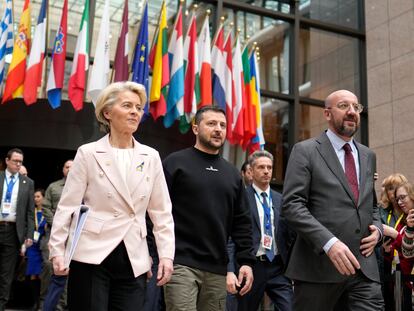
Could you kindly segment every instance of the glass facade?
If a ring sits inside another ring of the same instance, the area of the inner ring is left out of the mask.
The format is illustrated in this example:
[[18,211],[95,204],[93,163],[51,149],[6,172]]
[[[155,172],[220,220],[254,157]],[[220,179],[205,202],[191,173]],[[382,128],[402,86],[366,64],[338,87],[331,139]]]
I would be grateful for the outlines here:
[[[331,92],[338,89],[347,89],[355,93],[363,104],[367,102],[365,72],[360,68],[365,68],[365,35],[363,31],[363,2],[356,0],[311,0],[289,1],[245,0],[241,1],[229,0],[212,0],[198,1],[186,0],[184,4],[184,33],[191,13],[195,12],[197,19],[197,27],[199,32],[208,8],[210,12],[210,29],[212,38],[222,16],[225,18],[224,25],[225,33],[238,34],[242,45],[257,50],[261,91],[261,104],[264,135],[266,143],[264,147],[275,156],[275,169],[272,182],[282,186],[289,152],[295,142],[317,135],[327,127],[323,114],[323,100]],[[69,0],[68,39],[68,60],[66,64],[65,81],[68,81],[72,63],[72,58],[77,38],[84,0]],[[111,43],[110,52],[111,62],[114,59],[118,35],[120,30],[124,0],[110,0]],[[129,0],[129,32],[130,60],[138,31],[144,1]],[[91,0],[91,14],[93,18],[90,47],[91,62],[93,59],[105,0]],[[48,46],[50,50],[61,15],[63,1],[52,0],[49,4]],[[151,44],[156,29],[162,0],[149,0],[149,41]],[[239,147],[228,146],[225,154],[228,159],[239,167],[248,154]],[[176,0],[166,0],[169,34],[181,1]],[[16,29],[20,18],[24,0],[14,0],[14,19]],[[365,110],[361,118],[363,123],[359,134],[363,143],[367,144],[367,118]],[[33,31],[42,0],[32,0],[32,27]],[[145,125],[144,140],[151,141],[151,126]],[[173,127],[167,131],[176,131],[170,135],[181,136],[177,128]],[[63,91],[63,99],[67,99],[66,85]],[[48,73],[50,62],[48,58],[45,67]],[[44,87],[40,94],[44,97]],[[195,2],[199,8],[194,9]]]

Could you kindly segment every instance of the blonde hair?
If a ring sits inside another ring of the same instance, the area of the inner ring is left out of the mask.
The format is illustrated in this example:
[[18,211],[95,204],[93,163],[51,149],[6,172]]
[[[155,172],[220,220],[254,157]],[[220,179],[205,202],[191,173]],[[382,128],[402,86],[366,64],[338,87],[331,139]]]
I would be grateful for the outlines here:
[[387,191],[393,191],[395,192],[401,185],[406,183],[408,182],[407,178],[403,175],[399,173],[394,173],[385,178],[382,183],[383,191],[381,195],[380,201],[382,205],[382,206],[387,207],[391,204],[388,197]]
[[406,182],[402,184],[401,184],[395,189],[395,193],[396,193],[398,189],[403,188],[407,191],[408,197],[412,200],[410,201],[414,201],[414,188],[413,184],[409,183],[410,182]]
[[108,133],[110,130],[110,126],[109,121],[105,118],[104,113],[105,112],[112,108],[113,105],[117,102],[119,94],[128,91],[132,92],[138,95],[142,104],[146,105],[147,99],[146,91],[144,86],[135,82],[129,81],[125,81],[123,82],[116,82],[109,84],[106,88],[102,90],[98,98],[96,103],[95,114],[98,122],[102,131]]

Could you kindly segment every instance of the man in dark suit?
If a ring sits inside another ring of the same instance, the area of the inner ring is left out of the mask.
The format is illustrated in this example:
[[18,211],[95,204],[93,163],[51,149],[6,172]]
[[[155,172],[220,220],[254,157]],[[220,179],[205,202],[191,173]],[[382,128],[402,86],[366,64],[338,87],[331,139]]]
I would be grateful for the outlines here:
[[6,162],[6,170],[0,173],[1,212],[0,215],[0,311],[3,311],[8,300],[11,285],[19,252],[22,246],[27,247],[31,246],[33,242],[34,226],[34,182],[29,178],[19,174],[19,170],[23,162],[23,153],[20,149],[14,148],[7,153]]
[[[288,311],[292,310],[292,298],[293,294],[291,281],[284,274],[285,267],[284,263],[287,257],[287,244],[289,237],[286,231],[282,233],[279,229],[280,213],[282,198],[280,194],[270,188],[270,182],[272,177],[273,165],[273,155],[266,151],[255,151],[248,159],[253,180],[253,184],[246,188],[247,195],[251,213],[253,233],[253,241],[254,253],[256,256],[256,262],[253,267],[253,271],[254,279],[251,291],[245,295],[238,297],[238,311],[245,311],[257,310],[265,292],[271,298],[276,310]],[[230,293],[236,293],[237,278],[233,272],[229,272],[227,276],[227,288]]]
[[355,141],[353,137],[360,124],[360,114],[363,108],[354,94],[345,90],[339,90],[329,95],[325,101],[324,115],[328,125],[328,130],[319,136],[296,144],[291,152],[284,185],[282,214],[298,235],[292,251],[286,275],[294,280],[294,310],[373,310],[377,311],[384,309],[377,263],[374,248],[382,236],[382,229],[377,206],[373,203],[374,175],[376,168],[376,156],[371,150]]

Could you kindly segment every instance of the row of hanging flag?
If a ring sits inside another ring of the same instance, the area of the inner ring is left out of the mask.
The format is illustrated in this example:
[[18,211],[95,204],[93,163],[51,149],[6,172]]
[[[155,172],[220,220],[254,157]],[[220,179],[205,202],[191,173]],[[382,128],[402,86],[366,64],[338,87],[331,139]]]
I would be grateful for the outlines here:
[[[222,22],[219,26],[211,44],[208,13],[205,18],[200,32],[197,37],[196,17],[193,11],[190,17],[186,34],[183,33],[183,9],[179,7],[173,29],[168,43],[166,4],[163,2],[160,13],[159,22],[151,50],[148,50],[148,3],[145,3],[139,29],[131,69],[128,63],[128,0],[125,0],[121,29],[118,39],[113,68],[113,81],[131,80],[143,84],[147,90],[149,105],[146,105],[146,115],[151,114],[155,120],[162,116],[164,126],[168,128],[178,120],[181,133],[187,132],[198,108],[208,105],[216,105],[226,111],[227,125],[227,138],[230,143],[239,145],[251,152],[263,148],[264,142],[261,114],[259,73],[255,49],[250,53],[247,44],[242,50],[238,34],[234,38],[231,30],[226,36]],[[30,0],[25,0],[17,35],[13,43],[13,31],[12,0],[6,0],[6,7],[0,26],[0,89],[2,89],[6,55],[12,53],[12,57],[5,83],[2,104],[16,97],[22,97],[28,106],[37,102],[37,93],[42,81],[42,68],[46,52],[46,20],[47,0],[43,0],[32,43],[30,31]],[[109,84],[111,70],[109,56],[110,41],[109,20],[109,0],[105,1],[96,47],[94,62],[89,74],[89,83],[86,83],[89,64],[89,0],[85,0],[85,4],[76,45],[70,78],[68,84],[68,97],[76,111],[82,110],[86,86],[88,85],[87,93],[95,104],[101,90]],[[53,108],[59,108],[61,101],[66,57],[67,35],[68,0],[64,0],[60,23],[56,33],[46,87],[48,101]],[[149,68],[152,68],[152,78],[149,82]]]

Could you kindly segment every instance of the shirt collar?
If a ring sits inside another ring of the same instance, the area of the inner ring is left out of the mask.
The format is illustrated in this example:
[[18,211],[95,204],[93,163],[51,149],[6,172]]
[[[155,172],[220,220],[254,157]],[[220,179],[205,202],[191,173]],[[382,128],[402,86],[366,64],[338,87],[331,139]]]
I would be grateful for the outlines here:
[[261,197],[261,193],[264,192],[266,193],[268,198],[270,197],[270,187],[269,185],[265,191],[264,191],[259,188],[259,187],[254,184],[254,181],[252,185],[252,186],[255,191],[259,196],[260,197]]
[[[8,170],[7,168],[5,171],[5,175],[8,181],[9,179],[10,181],[10,179],[13,174],[11,174]],[[17,181],[19,174],[17,173],[15,174],[14,175]]]
[[352,150],[355,151],[356,147],[355,147],[353,138],[351,138],[351,140],[349,142],[344,140],[337,135],[332,131],[329,128],[326,132],[326,134],[332,145],[336,151],[340,151],[346,143],[349,143],[351,147]]

